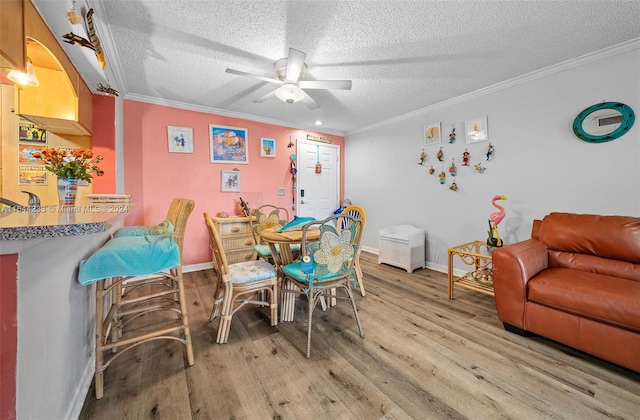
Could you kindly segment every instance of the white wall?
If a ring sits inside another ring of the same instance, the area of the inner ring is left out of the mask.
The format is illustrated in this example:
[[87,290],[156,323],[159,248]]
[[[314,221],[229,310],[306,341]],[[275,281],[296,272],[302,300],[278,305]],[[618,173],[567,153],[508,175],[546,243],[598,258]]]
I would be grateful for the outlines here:
[[[573,119],[586,107],[604,101],[622,102],[631,107],[640,119],[640,40],[629,43],[568,63],[548,69],[416,112],[368,130],[347,135],[345,139],[345,197],[367,210],[367,226],[362,246],[375,252],[378,247],[378,230],[388,225],[409,224],[425,229],[427,236],[427,266],[446,272],[448,247],[476,239],[487,240],[488,215],[497,210],[490,204],[493,195],[506,195],[506,217],[499,225],[500,236],[508,244],[529,238],[533,218],[541,218],[553,211],[640,216],[640,121],[636,120],[632,129],[623,136],[611,142],[594,144],[579,140],[572,132]],[[484,156],[489,143],[465,144],[464,121],[487,114],[490,141],[495,148],[493,160],[486,163]],[[453,177],[448,176],[445,185],[440,185],[436,175],[428,175],[429,166],[447,172],[453,157],[458,168],[457,193],[449,189]],[[424,146],[422,133],[424,124],[441,121],[443,139],[441,144]],[[470,167],[462,167],[462,154],[466,147],[471,154]],[[450,145],[447,136],[454,124],[458,139]],[[480,161],[487,168],[484,174],[477,174],[472,166]],[[423,167],[417,164],[423,147],[429,157]],[[441,145],[445,154],[444,163],[437,162],[436,153]]]

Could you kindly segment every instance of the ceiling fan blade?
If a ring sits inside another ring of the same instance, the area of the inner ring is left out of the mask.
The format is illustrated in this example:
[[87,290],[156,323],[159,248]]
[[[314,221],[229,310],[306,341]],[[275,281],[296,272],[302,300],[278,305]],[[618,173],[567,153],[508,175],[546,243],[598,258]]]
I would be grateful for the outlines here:
[[275,79],[266,77],[245,72],[227,68],[225,71],[227,73],[254,78],[260,80],[272,83],[280,84],[282,82],[279,80]]
[[301,101],[309,110],[313,110],[319,108],[319,104],[305,92],[304,96],[301,100]]
[[351,90],[352,84],[352,80],[326,80],[312,81],[301,81],[298,83],[300,88],[305,89],[328,89],[347,90]]
[[304,65],[304,61],[306,57],[306,53],[300,51],[293,48],[289,48],[289,53],[287,61],[287,70],[286,74],[285,79],[294,83],[298,81],[301,72]]
[[276,89],[272,91],[259,98],[252,101],[254,103],[261,103],[273,97],[275,97],[275,93],[277,89]]

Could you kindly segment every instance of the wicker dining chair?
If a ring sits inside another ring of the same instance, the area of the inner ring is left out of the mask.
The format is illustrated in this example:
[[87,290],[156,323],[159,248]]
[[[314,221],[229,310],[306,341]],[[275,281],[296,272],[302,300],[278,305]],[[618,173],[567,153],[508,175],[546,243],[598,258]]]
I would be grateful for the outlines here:
[[[254,240],[254,249],[257,259],[261,258],[272,264],[273,259],[270,247],[259,234],[262,230],[270,228],[281,228],[289,222],[289,214],[287,209],[270,204],[266,204],[254,209],[250,212],[249,222]],[[297,245],[292,245],[292,252],[297,253],[300,247]]]
[[[361,325],[355,300],[351,288],[351,283],[355,275],[354,270],[355,257],[359,251],[362,230],[362,221],[348,214],[338,214],[319,221],[313,221],[304,225],[302,229],[302,237],[301,258],[296,262],[285,265],[282,269],[286,280],[298,287],[282,291],[285,293],[305,294],[308,301],[308,316],[306,358],[310,358],[311,350],[311,339],[313,312],[315,307],[321,298],[338,299],[350,299],[360,335],[364,338],[364,333]],[[346,219],[345,225],[339,232],[336,228],[337,224]],[[312,240],[310,233],[317,228],[320,230],[319,240],[315,233]],[[331,291],[346,290],[346,298]]]
[[[366,213],[360,206],[352,205],[345,208],[342,212],[342,214],[350,215],[362,221],[359,235],[362,236],[366,227]],[[360,289],[361,295],[365,296],[366,292],[365,292],[362,269],[359,261],[360,253],[360,249],[358,249],[357,253],[354,257],[354,267],[357,283]],[[351,219],[343,218],[338,223],[339,230],[345,229],[351,223]]]
[[[96,298],[95,387],[96,399],[102,398],[104,391],[103,382],[105,370],[123,353],[143,343],[163,339],[177,340],[186,346],[187,365],[192,366],[195,361],[191,337],[182,270],[182,245],[187,222],[195,203],[188,199],[174,198],[171,203],[166,222],[156,226],[128,226],[115,232],[114,237],[81,264],[78,275],[79,282],[84,285],[96,284]],[[153,320],[141,328],[136,321]],[[156,313],[153,318],[144,315]],[[159,316],[161,312],[168,316]]]
[[209,232],[213,263],[217,273],[218,277],[214,291],[214,303],[211,313],[210,322],[219,317],[216,342],[222,344],[228,341],[232,317],[239,309],[248,304],[270,307],[271,326],[277,326],[278,310],[278,277],[275,267],[262,259],[228,264],[226,254],[218,231],[209,215],[205,211],[204,218]]

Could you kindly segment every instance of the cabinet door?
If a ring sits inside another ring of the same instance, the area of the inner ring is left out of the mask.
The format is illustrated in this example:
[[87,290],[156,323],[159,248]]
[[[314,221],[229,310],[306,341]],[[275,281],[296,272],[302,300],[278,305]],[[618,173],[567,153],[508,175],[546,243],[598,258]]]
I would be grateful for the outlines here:
[[23,14],[24,9],[23,0],[1,0],[0,15],[0,67],[7,67],[26,72],[26,59],[25,54],[26,44]]

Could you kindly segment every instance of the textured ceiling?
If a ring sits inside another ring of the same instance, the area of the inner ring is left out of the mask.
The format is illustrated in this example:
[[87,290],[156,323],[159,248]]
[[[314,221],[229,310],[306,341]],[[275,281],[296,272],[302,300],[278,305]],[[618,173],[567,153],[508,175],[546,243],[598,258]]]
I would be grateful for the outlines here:
[[[107,68],[101,70],[91,50],[67,44],[63,45],[91,88],[107,82],[119,91],[122,97],[176,105],[313,130],[313,122],[319,118],[325,125],[317,131],[345,134],[550,66],[612,46],[640,38],[640,1],[595,0],[579,1],[403,1],[399,0],[377,1],[222,1],[76,0],[75,9],[80,13],[94,7],[96,24],[106,54]],[[274,97],[260,104],[251,102],[278,87],[270,83],[224,72],[230,68],[275,79],[274,61],[287,56],[290,47],[306,52],[307,80],[349,79],[353,81],[352,91],[320,90],[307,91],[321,107],[311,111],[301,103],[286,104]],[[68,23],[64,15],[72,6],[72,0],[33,0],[47,22],[58,37],[71,31],[86,37],[84,27]]]

